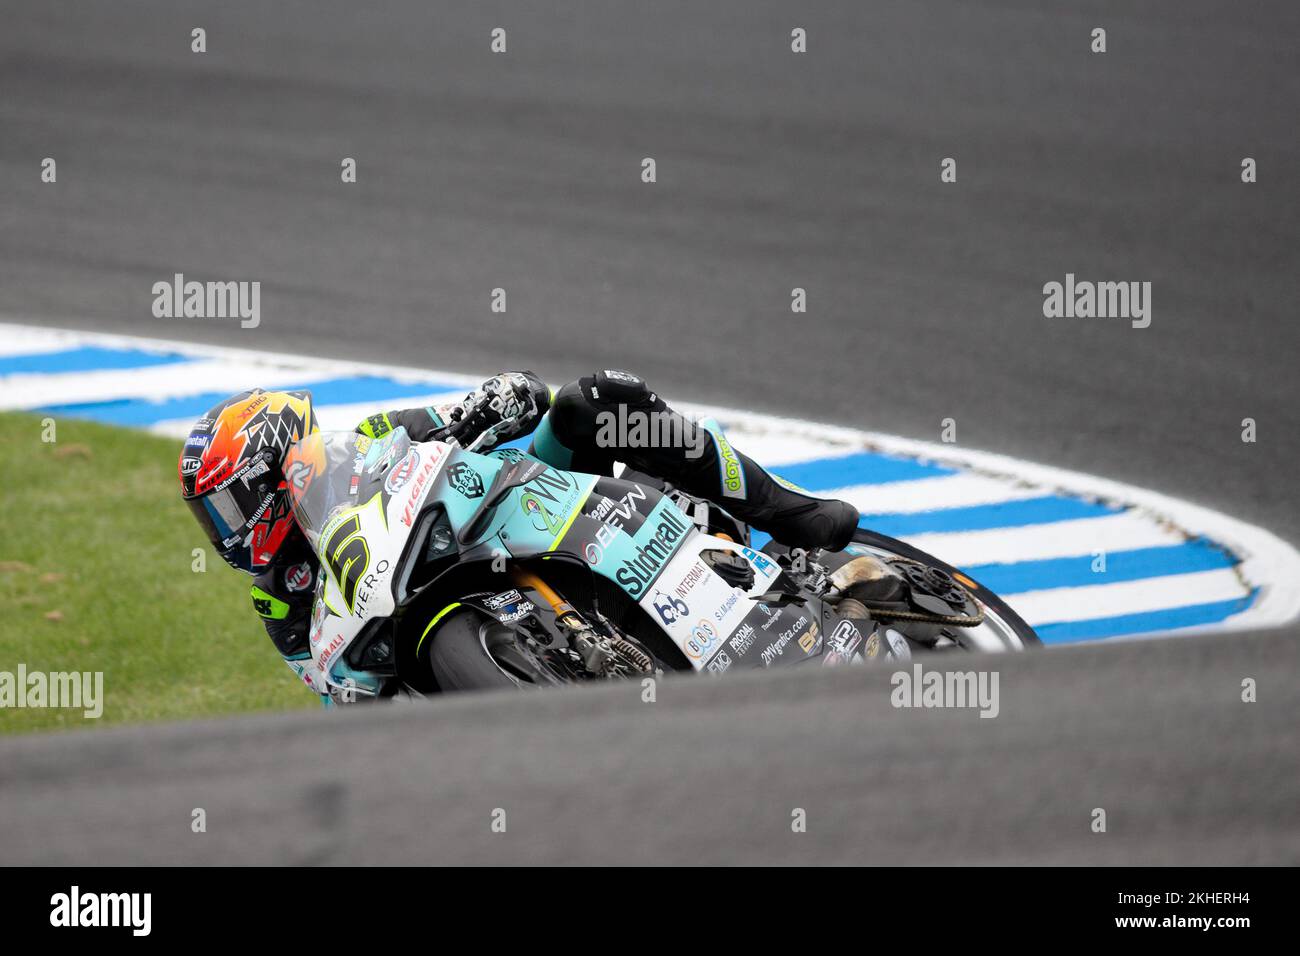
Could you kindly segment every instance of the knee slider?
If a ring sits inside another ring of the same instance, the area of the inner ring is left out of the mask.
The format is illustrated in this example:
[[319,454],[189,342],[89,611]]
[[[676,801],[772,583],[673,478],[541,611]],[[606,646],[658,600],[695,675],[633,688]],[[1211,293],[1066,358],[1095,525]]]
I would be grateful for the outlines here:
[[643,379],[632,373],[621,370],[603,370],[582,381],[594,402],[604,406],[626,405],[630,407],[641,407],[655,401],[656,397]]

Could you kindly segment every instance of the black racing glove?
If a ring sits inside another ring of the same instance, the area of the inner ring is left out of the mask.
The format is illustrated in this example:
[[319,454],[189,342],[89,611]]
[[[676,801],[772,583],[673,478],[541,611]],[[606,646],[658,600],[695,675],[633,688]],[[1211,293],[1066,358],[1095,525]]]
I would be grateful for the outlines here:
[[549,403],[549,390],[530,372],[507,372],[495,376],[447,411],[448,422],[440,436],[443,440],[454,439],[466,448],[481,439],[478,449],[486,450],[500,443],[530,431]]

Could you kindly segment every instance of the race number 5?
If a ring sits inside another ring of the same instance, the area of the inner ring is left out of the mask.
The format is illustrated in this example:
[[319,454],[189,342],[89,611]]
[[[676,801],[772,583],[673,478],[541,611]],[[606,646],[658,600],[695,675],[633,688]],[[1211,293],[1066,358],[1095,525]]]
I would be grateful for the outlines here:
[[350,612],[354,611],[357,586],[368,566],[370,557],[367,543],[360,533],[360,514],[354,514],[342,521],[331,535],[324,549],[327,564],[338,585]]

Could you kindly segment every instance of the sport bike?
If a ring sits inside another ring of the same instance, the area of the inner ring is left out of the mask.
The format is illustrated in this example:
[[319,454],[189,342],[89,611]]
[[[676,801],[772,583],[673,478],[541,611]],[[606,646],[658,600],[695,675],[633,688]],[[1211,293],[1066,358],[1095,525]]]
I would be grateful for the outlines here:
[[843,552],[792,550],[772,541],[756,548],[749,528],[715,504],[687,494],[662,480],[626,469],[615,478],[560,470],[508,446],[484,454],[475,450],[491,433],[462,448],[456,440],[415,442],[400,427],[377,441],[352,432],[318,432],[293,445],[284,466],[294,511],[325,571],[319,577],[310,630],[311,663],[301,673],[312,689],[342,700],[475,688],[533,687],[684,671],[724,672],[757,667],[842,665],[972,650],[1014,652],[1039,643],[1033,631],[1003,601],[952,567],[895,539],[863,530]]

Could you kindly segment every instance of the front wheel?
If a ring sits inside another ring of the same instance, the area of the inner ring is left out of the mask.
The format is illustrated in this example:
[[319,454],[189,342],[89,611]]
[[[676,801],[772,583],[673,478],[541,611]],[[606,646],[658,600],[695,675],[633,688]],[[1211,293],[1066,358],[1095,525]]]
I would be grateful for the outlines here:
[[440,689],[445,691],[524,687],[535,686],[539,681],[539,676],[528,660],[520,653],[513,630],[475,609],[463,606],[446,613],[441,620],[435,619],[436,630],[425,639],[430,666]]

